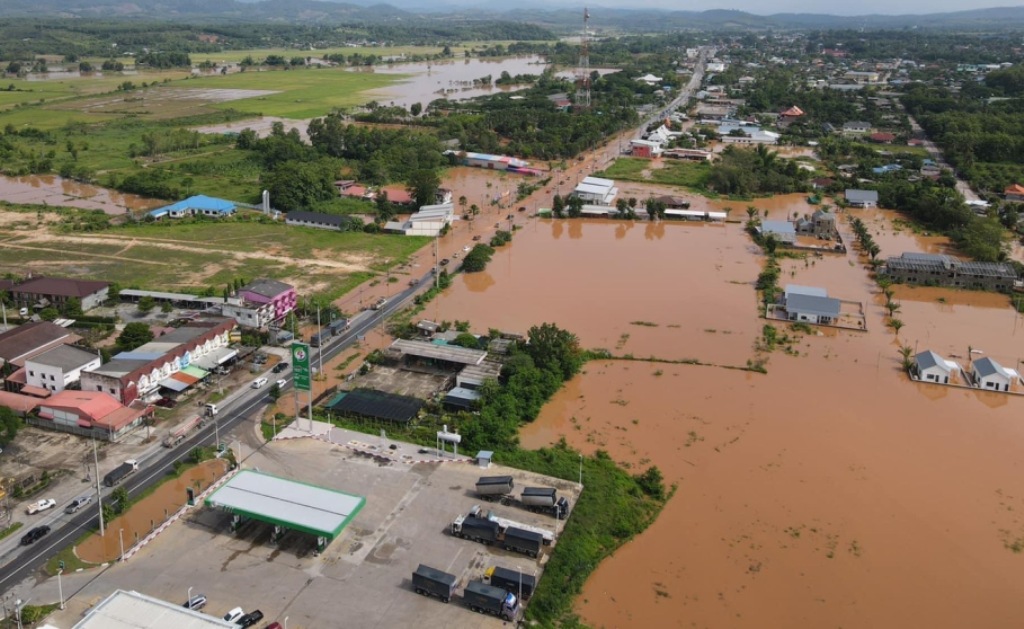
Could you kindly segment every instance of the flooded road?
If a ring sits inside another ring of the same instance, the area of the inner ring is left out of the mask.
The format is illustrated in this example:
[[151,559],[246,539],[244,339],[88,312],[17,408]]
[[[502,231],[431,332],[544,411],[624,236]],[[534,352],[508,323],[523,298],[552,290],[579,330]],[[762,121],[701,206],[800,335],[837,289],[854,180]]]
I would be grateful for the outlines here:
[[[384,74],[404,74],[413,75],[407,80],[390,87],[364,92],[384,104],[406,107],[418,102],[424,106],[437,99],[462,100],[504,91],[515,91],[528,85],[498,87],[493,84],[505,70],[512,76],[523,74],[541,75],[548,63],[537,55],[496,59],[480,58],[423,63],[391,64],[365,67],[354,71]],[[483,84],[477,81],[489,75],[490,82]]]
[[122,215],[129,211],[145,210],[166,205],[165,201],[147,198],[131,194],[124,194],[108,189],[68,180],[55,175],[33,175],[20,177],[0,177],[0,197],[11,203],[72,207],[102,211],[110,215]]

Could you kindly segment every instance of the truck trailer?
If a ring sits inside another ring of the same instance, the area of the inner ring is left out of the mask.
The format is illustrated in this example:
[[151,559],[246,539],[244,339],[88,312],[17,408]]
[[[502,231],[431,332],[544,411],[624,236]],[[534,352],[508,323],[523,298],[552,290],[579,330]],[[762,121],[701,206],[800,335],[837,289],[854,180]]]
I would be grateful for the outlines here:
[[113,487],[119,483],[129,475],[138,469],[138,462],[135,460],[128,460],[104,476],[103,483],[108,487]]
[[486,584],[478,580],[474,580],[467,585],[463,597],[468,607],[476,612],[491,614],[512,622],[519,616],[519,602],[516,595],[501,588]]
[[489,518],[476,516],[473,511],[469,515],[456,517],[451,526],[452,535],[479,542],[486,545],[500,544],[507,550],[523,553],[535,558],[539,555],[545,543],[545,538],[540,533],[512,526],[504,526],[500,523]]
[[448,573],[420,564],[412,576],[412,583],[415,592],[425,596],[435,596],[439,598],[445,603],[449,603],[457,584],[457,577]]
[[484,572],[483,583],[495,586],[517,594],[522,599],[527,599],[531,597],[536,587],[536,577],[533,575],[512,570],[498,566],[493,566]]
[[162,443],[165,447],[172,448],[182,442],[190,432],[203,426],[203,421],[201,416],[195,415],[178,426],[165,437]]
[[557,496],[557,490],[553,488],[535,487],[527,487],[522,490],[519,502],[530,511],[547,513],[559,519],[565,519],[568,514],[569,501],[566,498]]
[[333,336],[337,336],[349,329],[350,325],[349,321],[346,319],[340,319],[333,321],[329,324],[328,329]]
[[333,335],[329,329],[326,329],[311,335],[309,343],[310,347],[320,347],[326,344],[331,339]]
[[485,500],[492,501],[502,500],[513,491],[514,487],[513,477],[509,476],[485,476],[479,478],[476,484],[476,492],[479,497]]

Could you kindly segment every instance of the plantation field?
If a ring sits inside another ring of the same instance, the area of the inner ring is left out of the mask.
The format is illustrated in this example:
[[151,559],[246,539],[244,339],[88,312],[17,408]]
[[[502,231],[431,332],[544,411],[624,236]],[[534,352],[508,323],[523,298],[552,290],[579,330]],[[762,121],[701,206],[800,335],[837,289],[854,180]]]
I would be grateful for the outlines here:
[[111,228],[95,232],[66,232],[59,225],[35,226],[32,214],[2,208],[0,218],[7,228],[0,242],[0,266],[14,273],[41,272],[54,275],[110,280],[124,287],[187,292],[222,286],[237,277],[268,277],[292,283],[303,293],[324,293],[333,299],[388,268],[402,263],[430,239],[357,232],[343,233],[285,226],[251,214],[221,222],[199,220],[176,223],[163,222]]
[[[101,76],[96,74],[73,78],[63,78],[52,80],[34,80],[11,78],[0,80],[0,123],[6,124],[8,115],[15,113],[9,110],[16,105],[38,104],[42,101],[44,105],[56,101],[114,91],[118,85],[130,80],[135,84],[159,82],[169,79],[176,81],[189,76],[186,70],[168,70],[164,71],[152,70],[129,76],[113,73]],[[35,127],[43,128],[43,124],[33,123]],[[15,91],[7,91],[8,86],[13,86]]]

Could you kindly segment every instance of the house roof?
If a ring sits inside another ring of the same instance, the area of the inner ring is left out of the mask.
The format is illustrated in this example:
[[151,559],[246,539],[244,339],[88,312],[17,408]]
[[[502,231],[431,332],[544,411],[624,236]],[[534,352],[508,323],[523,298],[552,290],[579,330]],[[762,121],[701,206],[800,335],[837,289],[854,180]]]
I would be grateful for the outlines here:
[[0,391],[0,407],[5,407],[22,414],[26,413],[36,407],[41,401],[40,399],[26,395],[4,391]]
[[804,115],[804,111],[797,106],[793,106],[780,113],[781,116],[795,117]]
[[784,293],[787,298],[791,295],[804,295],[822,297],[828,297],[827,289],[819,287],[808,286],[792,284],[787,284],[784,288]]
[[73,297],[82,298],[101,291],[109,287],[111,283],[103,281],[83,280],[68,278],[36,277],[21,282],[13,288],[13,292],[36,294],[47,296]]
[[816,220],[827,219],[831,221],[831,222],[835,222],[836,218],[835,214],[828,212],[824,210],[817,210],[812,214],[812,218]]
[[919,370],[924,370],[936,367],[945,372],[950,372],[951,368],[947,361],[932,350],[927,350],[918,354],[914,358],[915,362]]
[[986,378],[995,375],[1005,378],[1008,378],[1006,371],[1000,364],[990,357],[984,357],[973,362],[973,370],[976,376],[980,378]]
[[843,129],[871,129],[871,124],[867,122],[863,121],[848,121],[843,124]]
[[196,195],[170,205],[155,209],[149,212],[150,215],[158,217],[173,212],[192,210],[198,210],[208,212],[230,213],[235,210],[236,204],[227,200],[201,195]]
[[68,345],[60,345],[52,349],[46,351],[30,359],[31,362],[42,365],[60,368],[64,371],[70,371],[84,366],[98,359],[98,355],[88,351]]
[[486,351],[467,348],[451,345],[438,345],[426,342],[398,339],[390,347],[404,354],[416,356],[423,358],[468,365],[479,365],[487,355]]
[[790,221],[774,220],[766,220],[761,223],[760,230],[763,234],[773,233],[778,234],[796,234],[795,226]]
[[328,408],[333,412],[374,418],[401,423],[407,423],[416,417],[424,402],[417,398],[388,393],[370,389],[357,389],[344,394],[346,395]]
[[49,322],[42,321],[25,324],[12,329],[0,335],[0,359],[9,363],[54,343],[62,341],[68,342],[79,337],[73,335],[66,329]]
[[1005,189],[1004,194],[1024,195],[1024,186],[1016,183],[1010,186]]
[[845,197],[848,202],[853,203],[863,203],[865,202],[878,203],[878,192],[874,190],[847,189],[845,192]]
[[870,135],[869,138],[874,141],[890,141],[894,140],[896,136],[894,134],[885,132],[878,132]]
[[396,185],[391,186],[386,186],[381,188],[381,192],[387,193],[387,198],[389,202],[399,204],[410,204],[414,201],[411,195],[405,187]]
[[797,312],[807,314],[837,318],[840,313],[840,303],[838,299],[797,293],[787,295],[786,306],[787,312]]
[[96,422],[116,411],[123,408],[119,401],[107,393],[96,391],[76,391],[67,389],[52,396],[40,406],[51,409],[66,409],[71,410],[93,422]]
[[292,286],[286,283],[267,278],[260,278],[254,280],[245,286],[241,288],[241,291],[251,292],[265,297],[272,298],[289,291],[294,290]]

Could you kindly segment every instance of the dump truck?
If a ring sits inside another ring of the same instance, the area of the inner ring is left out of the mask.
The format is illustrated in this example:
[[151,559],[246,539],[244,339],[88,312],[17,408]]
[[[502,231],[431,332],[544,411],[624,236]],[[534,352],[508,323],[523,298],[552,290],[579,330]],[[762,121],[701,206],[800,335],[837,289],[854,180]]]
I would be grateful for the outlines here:
[[420,564],[412,576],[413,589],[416,593],[426,596],[435,596],[439,598],[445,603],[449,602],[455,590],[457,583],[457,577],[448,573]]
[[540,533],[516,527],[507,527],[492,519],[485,517],[479,517],[471,511],[469,515],[456,517],[451,526],[452,535],[479,542],[486,545],[500,544],[507,550],[524,553],[532,557],[537,557],[545,543],[544,537]]
[[483,581],[486,584],[502,588],[510,592],[516,593],[523,599],[527,599],[531,597],[536,587],[536,577],[533,575],[497,566],[493,566],[484,572]]
[[479,580],[474,580],[467,585],[463,597],[466,604],[473,611],[495,615],[508,621],[514,621],[519,615],[519,602],[516,595],[501,588],[486,584]]
[[182,442],[190,432],[198,428],[202,427],[203,423],[202,417],[198,415],[194,415],[174,428],[162,441],[162,445],[169,448],[172,448]]
[[104,476],[103,484],[112,488],[138,469],[138,462],[135,460],[128,460]]
[[310,337],[309,343],[311,347],[320,347],[326,344],[331,339],[333,335],[329,329],[326,329],[313,334]]
[[543,537],[544,545],[551,545],[554,541],[554,535],[553,531],[537,526],[531,525],[499,516],[492,511],[488,511],[484,513],[479,505],[474,505],[469,512],[469,517],[484,518],[498,523],[501,528],[505,529],[512,527],[537,533]]
[[340,319],[333,321],[329,324],[328,329],[334,337],[341,334],[345,331],[349,329],[350,325],[348,319]]
[[479,497],[485,500],[492,501],[502,500],[512,493],[514,486],[514,482],[512,476],[485,476],[479,478],[476,484],[476,492]]
[[566,498],[557,496],[557,490],[553,488],[535,487],[526,487],[522,491],[519,501],[521,504],[531,511],[548,513],[553,516],[559,519],[565,519],[568,514],[569,503]]

